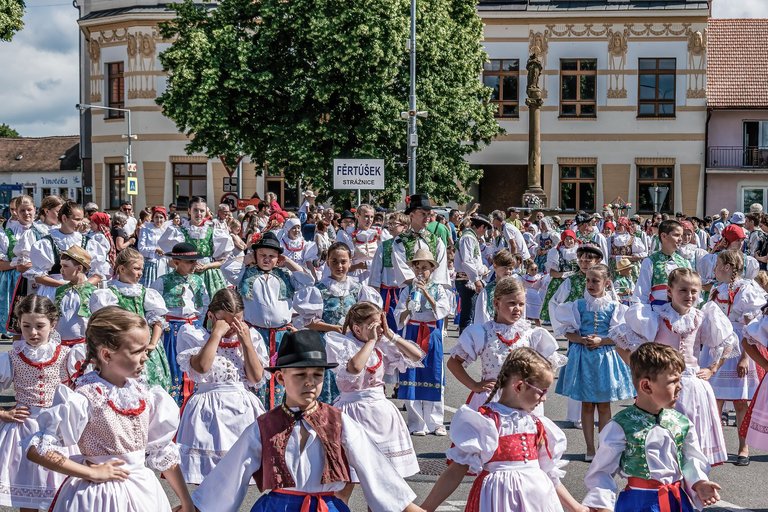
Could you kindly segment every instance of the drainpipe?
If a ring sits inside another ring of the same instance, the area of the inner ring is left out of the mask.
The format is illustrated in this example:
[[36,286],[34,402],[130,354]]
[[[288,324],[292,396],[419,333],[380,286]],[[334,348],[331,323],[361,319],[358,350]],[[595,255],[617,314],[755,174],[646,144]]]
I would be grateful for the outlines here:
[[712,109],[708,107],[707,110],[707,115],[705,125],[705,164],[704,183],[703,206],[703,213],[702,218],[707,215],[707,182],[708,178],[707,169],[709,162],[709,155],[708,153],[709,143],[708,139],[709,125],[712,113]]

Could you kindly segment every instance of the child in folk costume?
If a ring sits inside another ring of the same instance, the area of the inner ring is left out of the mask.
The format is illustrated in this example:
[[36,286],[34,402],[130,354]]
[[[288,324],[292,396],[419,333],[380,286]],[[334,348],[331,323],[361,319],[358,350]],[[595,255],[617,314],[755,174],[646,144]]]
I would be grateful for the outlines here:
[[546,267],[549,251],[560,243],[560,236],[551,217],[545,217],[539,221],[540,233],[535,238],[537,245],[535,253],[535,261],[540,269],[546,273]]
[[402,290],[395,313],[398,323],[406,339],[417,343],[420,349],[426,354],[423,368],[410,368],[399,374],[398,398],[405,400],[408,426],[412,434],[422,436],[430,432],[441,437],[447,435],[443,422],[444,418],[444,386],[443,337],[442,333],[443,321],[450,309],[450,299],[444,287],[434,282],[431,278],[437,264],[430,252],[425,249],[419,249],[410,262],[415,276],[413,281]]
[[[616,414],[600,434],[600,446],[585,478],[588,493],[582,503],[593,511],[604,512],[655,512],[660,510],[689,512],[718,501],[720,486],[708,479],[710,466],[700,447],[695,427],[689,418],[673,408],[681,390],[681,374],[687,370],[682,354],[670,347],[655,343],[649,343],[642,346],[630,356],[630,365],[637,396],[635,403]],[[628,480],[628,487],[619,493],[614,477],[617,473]]]
[[226,283],[220,269],[222,264],[234,249],[234,244],[227,229],[215,226],[209,219],[205,198],[198,196],[193,196],[189,203],[189,221],[179,226],[170,223],[166,230],[161,236],[157,245],[165,252],[170,252],[177,243],[187,242],[195,246],[201,257],[194,272],[201,274],[204,280],[209,296],[213,296],[219,289],[226,287]]
[[495,315],[494,302],[494,298],[495,288],[499,280],[508,277],[512,277],[517,280],[519,277],[515,272],[518,257],[506,249],[502,249],[495,254],[492,259],[493,271],[488,274],[488,280],[483,289],[477,296],[474,307],[473,324],[477,324],[481,325],[493,319]]
[[[0,506],[19,507],[23,511],[38,510],[49,505],[64,477],[28,461],[24,455],[23,442],[37,431],[40,415],[52,405],[55,390],[63,382],[69,382],[76,373],[76,364],[84,358],[84,350],[71,349],[62,345],[58,333],[54,330],[58,317],[58,311],[51,301],[42,296],[28,295],[18,303],[16,310],[22,338],[15,341],[9,351],[0,353],[0,388],[6,390],[13,385],[16,404],[14,408],[0,411],[0,456],[3,462],[0,466]],[[77,453],[77,449],[69,449],[64,452],[68,457]]]
[[404,284],[395,274],[392,256],[393,247],[395,238],[405,230],[409,223],[408,215],[397,212],[389,215],[386,232],[392,237],[383,240],[376,250],[369,269],[370,273],[368,280],[369,286],[379,290],[383,303],[383,308],[387,316],[387,322],[390,329],[394,331],[398,330],[394,312],[399,298],[400,290]]
[[[475,214],[470,217],[468,226],[462,231],[458,241],[455,256],[455,268],[457,273],[456,288],[462,304],[470,305],[476,302],[476,296],[482,293],[485,284],[484,280],[489,272],[481,253],[481,241],[488,229],[492,229],[491,221],[481,215]],[[460,334],[472,321],[470,308],[464,308],[460,318],[459,327]]]
[[[679,268],[671,271],[668,283],[670,302],[657,307],[638,303],[627,310],[624,323],[611,330],[609,335],[620,349],[634,351],[644,343],[655,341],[674,348],[682,354],[686,364],[682,377],[682,391],[675,407],[690,419],[696,430],[703,451],[711,465],[727,461],[727,453],[715,397],[709,380],[728,358],[738,355],[735,345],[739,341],[729,320],[714,303],[709,302],[700,310],[695,308],[701,288],[699,275],[687,268]],[[708,367],[701,367],[700,356],[711,362]]]
[[353,252],[353,256],[351,270],[351,275],[355,277],[361,282],[367,284],[370,273],[369,271],[373,260],[379,246],[382,242],[382,232],[381,228],[373,225],[375,211],[373,207],[367,204],[361,204],[357,209],[355,214],[356,226],[352,233],[348,233],[349,241]]
[[525,265],[525,272],[521,274],[521,281],[526,290],[526,318],[532,321],[536,325],[540,325],[540,317],[542,301],[541,293],[545,284],[545,276],[539,272],[538,265],[533,261],[529,260]]
[[660,249],[643,260],[640,269],[634,292],[637,301],[644,304],[662,305],[668,302],[668,277],[675,268],[691,268],[688,260],[676,253],[683,233],[683,228],[679,222],[671,220],[662,221],[658,226]]
[[145,318],[150,328],[151,335],[149,348],[150,352],[149,359],[144,366],[146,380],[150,386],[158,385],[167,391],[172,389],[169,366],[164,347],[160,341],[166,325],[165,317],[168,313],[163,297],[155,289],[143,287],[139,282],[143,267],[143,257],[135,249],[128,247],[119,253],[116,260],[115,269],[117,279],[109,280],[107,288],[96,290],[91,296],[89,304],[92,314],[105,307],[115,305],[125,310],[139,315]]
[[[399,410],[384,394],[384,375],[404,371],[409,368],[423,367],[421,360],[425,355],[417,345],[400,337],[389,329],[385,316],[380,308],[370,302],[360,302],[350,309],[344,324],[345,335],[329,332],[325,337],[329,361],[339,365],[334,370],[341,395],[334,405],[359,423],[401,476],[406,477],[419,473],[419,467],[407,426]],[[347,498],[353,489],[350,484],[342,495]],[[356,476],[352,471],[352,481],[358,483]]]
[[586,245],[595,247],[599,249],[603,256],[601,263],[607,263],[607,257],[609,254],[607,240],[598,230],[595,225],[596,218],[592,215],[580,214],[575,217],[574,221],[577,227],[576,232],[576,238],[580,245]]
[[595,453],[594,434],[594,423],[595,411],[598,416],[598,427],[600,432],[611,419],[611,402],[632,398],[635,394],[629,369],[616,351],[614,342],[609,336],[609,330],[622,322],[627,308],[613,299],[607,292],[611,284],[609,267],[599,263],[586,271],[586,288],[582,298],[560,305],[555,312],[558,326],[555,335],[564,337],[569,340],[568,362],[561,371],[556,388],[557,393],[581,402],[581,417],[586,446],[585,461],[591,461]]
[[629,306],[635,302],[634,295],[634,289],[635,285],[632,277],[633,265],[631,261],[627,258],[621,258],[616,264],[616,273],[618,277],[613,282],[613,289],[619,302],[625,306]]
[[303,237],[301,231],[301,225],[298,218],[293,217],[286,220],[283,227],[283,234],[280,240],[281,245],[285,251],[284,253],[286,257],[307,271],[315,278],[315,271],[314,262],[318,257],[317,247],[315,243],[306,241]]
[[748,446],[764,451],[768,450],[768,388],[765,384],[766,375],[768,375],[768,357],[766,357],[766,349],[768,349],[768,308],[764,307],[761,315],[750,323],[743,331],[742,350],[748,353],[751,359],[766,372],[762,378],[744,419],[739,427],[739,436],[745,438]]
[[557,291],[560,285],[571,273],[578,271],[578,257],[576,252],[578,248],[575,234],[572,230],[568,229],[562,232],[560,236],[560,243],[548,252],[545,268],[548,273],[551,277],[543,298],[540,319],[546,325],[550,324],[549,303],[552,297]]
[[[179,409],[166,391],[157,386],[149,387],[140,381],[147,358],[150,336],[146,321],[140,316],[113,306],[108,306],[92,315],[86,334],[89,358],[97,369],[80,378],[74,391],[61,384],[56,390],[53,406],[39,418],[39,431],[29,443],[28,458],[49,469],[69,476],[60,487],[50,509],[55,512],[95,511],[124,512],[152,511],[171,512],[171,507],[165,492],[152,470],[160,471],[181,501],[181,512],[195,511],[179,468],[179,450],[173,440],[178,424]],[[67,459],[66,447],[77,445],[82,456]]]
[[164,275],[170,270],[163,250],[159,247],[158,243],[166,228],[167,216],[167,212],[165,208],[161,206],[154,206],[152,210],[151,222],[147,222],[140,228],[137,244],[137,250],[141,253],[144,258],[144,269],[141,280],[141,284],[145,286],[151,286],[156,280]]
[[78,246],[73,246],[61,254],[61,274],[68,283],[56,289],[56,305],[60,312],[60,316],[56,329],[60,335],[62,344],[71,347],[85,344],[85,334],[88,321],[91,315],[89,304],[91,296],[97,287],[86,279],[90,269],[91,257],[86,250]]
[[[722,230],[722,237],[713,248],[711,253],[704,256],[699,260],[698,268],[700,271],[702,279],[707,289],[716,284],[715,268],[718,260],[718,255],[721,251],[728,250],[733,250],[741,252],[742,246],[747,237],[743,230],[740,226],[731,224]],[[742,274],[745,279],[754,279],[759,271],[759,263],[752,256],[743,256],[744,260]]]
[[[738,338],[742,339],[744,327],[759,315],[761,307],[766,304],[766,294],[754,281],[742,279],[743,265],[743,256],[738,250],[725,250],[718,254],[715,269],[715,277],[717,284],[710,292],[709,300],[718,306],[729,319]],[[744,419],[750,399],[754,396],[759,383],[759,379],[754,361],[743,351],[739,351],[739,357],[729,358],[710,380],[718,404],[718,408],[721,412],[725,401],[732,401],[736,412],[736,424],[740,426]],[[739,436],[739,448],[736,465],[745,466],[749,464],[748,449],[743,436]],[[703,360],[701,364],[706,365],[711,361]]]
[[617,222],[616,232],[608,238],[608,244],[610,253],[609,264],[614,280],[618,278],[618,271],[617,267],[618,263],[621,259],[628,259],[632,266],[632,274],[633,280],[637,278],[640,263],[648,254],[642,238],[635,235],[632,225],[629,219],[625,217],[620,217]]
[[235,290],[227,288],[219,291],[212,299],[205,316],[210,330],[187,324],[180,329],[178,339],[178,361],[181,368],[196,385],[195,391],[184,407],[176,439],[180,449],[181,469],[187,484],[200,484],[226,454],[240,436],[265,410],[260,399],[249,390],[261,387],[268,378],[263,369],[268,364],[267,349],[259,333],[243,321],[243,299]]
[[697,239],[693,225],[689,220],[683,220],[679,222],[683,228],[683,233],[677,253],[687,260],[688,260],[691,269],[701,271],[700,263],[702,260],[708,253],[706,249],[699,248],[697,244]]
[[[283,336],[292,329],[291,320],[298,292],[312,286],[314,281],[311,275],[291,259],[283,256],[284,250],[275,234],[268,232],[262,235],[256,243],[251,246],[252,252],[241,257],[231,259],[221,268],[230,283],[237,289],[244,301],[244,322],[257,330],[264,343],[270,361],[276,356]],[[258,394],[267,411],[283,402],[283,389],[274,379],[270,379],[269,385],[260,387]]]
[[[533,411],[544,401],[554,378],[550,363],[532,348],[523,347],[508,354],[487,404],[476,411],[465,405],[455,414],[451,426],[451,439],[454,444],[447,452],[447,457],[453,461],[438,479],[422,506],[428,511],[433,511],[456,489],[468,470],[478,474],[470,490],[465,511],[470,512],[540,512],[569,511],[588,512],[587,508],[579,504],[559,481],[565,476],[562,459],[567,443],[565,434],[547,418],[537,416]],[[502,394],[497,403],[492,400],[499,390]]]
[[15,217],[8,221],[5,228],[0,231],[0,333],[12,333],[9,327],[14,296],[19,290],[22,280],[22,273],[28,269],[16,255],[14,251],[21,235],[31,226],[34,219],[35,208],[33,199],[29,196],[24,195],[12,198],[14,208],[16,213]]
[[[357,302],[368,301],[381,306],[381,297],[374,289],[361,283],[355,278],[348,275],[352,258],[352,252],[344,242],[335,242],[328,250],[327,267],[330,275],[323,278],[313,286],[307,287],[298,292],[294,300],[294,310],[300,315],[296,322],[306,328],[322,332],[334,331],[342,334],[342,326],[349,310]],[[329,371],[326,374],[326,382],[319,400],[326,403],[333,403],[339,394],[333,373]]]
[[[526,294],[523,286],[516,277],[502,277],[497,283],[494,290],[493,302],[495,306],[493,319],[481,324],[475,323],[462,333],[447,362],[447,367],[456,378],[471,391],[466,404],[474,410],[487,403],[490,392],[496,383],[499,372],[507,356],[511,351],[524,347],[531,347],[548,360],[555,370],[565,364],[566,358],[558,353],[559,345],[546,329],[532,326],[523,316],[526,305]],[[465,368],[477,360],[481,361],[481,380],[477,381],[470,377]],[[543,415],[543,403],[536,414]]]
[[237,512],[248,490],[248,483],[253,476],[262,494],[251,512],[268,512],[276,510],[314,512],[349,512],[349,507],[334,494],[343,490],[352,479],[352,469],[361,484],[369,508],[374,512],[417,512],[422,510],[411,503],[415,495],[359,424],[337,408],[318,401],[323,386],[325,370],[335,368],[338,364],[328,362],[322,335],[315,331],[303,330],[286,334],[273,367],[266,368],[285,387],[285,402],[260,417],[249,427],[193,495],[194,504],[200,512]]
[[151,288],[159,293],[162,297],[168,312],[165,316],[167,326],[164,330],[162,346],[168,362],[171,386],[168,391],[181,408],[194,390],[194,383],[181,369],[177,359],[178,350],[177,335],[182,326],[187,325],[202,326],[202,316],[210,301],[202,275],[194,272],[200,256],[195,246],[185,242],[174,245],[172,251],[163,255],[171,259],[172,271],[163,275],[152,282]]

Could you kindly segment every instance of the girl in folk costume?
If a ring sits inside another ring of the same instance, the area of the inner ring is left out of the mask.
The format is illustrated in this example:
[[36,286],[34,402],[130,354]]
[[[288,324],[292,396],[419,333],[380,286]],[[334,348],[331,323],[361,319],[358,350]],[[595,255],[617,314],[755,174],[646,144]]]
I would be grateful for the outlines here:
[[[709,299],[717,305],[729,319],[737,336],[741,339],[746,325],[759,315],[761,307],[766,303],[766,294],[754,281],[742,279],[743,265],[743,256],[738,250],[726,250],[718,254],[715,269],[715,278],[718,284],[712,288]],[[733,401],[736,414],[736,424],[741,425],[746,413],[749,401],[754,395],[760,382],[754,362],[745,351],[740,351],[739,357],[728,359],[710,380],[715,396],[718,401],[718,409],[722,412],[724,401]],[[748,449],[743,436],[739,436],[739,448],[736,465],[745,466],[749,464]],[[710,361],[703,360],[702,364],[707,365]]]
[[[719,252],[726,250],[733,250],[741,252],[742,245],[747,237],[743,230],[740,226],[731,224],[723,229],[721,233],[722,237],[716,244],[711,253],[701,258],[698,267],[701,272],[701,276],[705,285],[711,286],[716,282],[715,269],[717,262]],[[759,271],[759,262],[751,256],[744,256],[742,275],[747,279],[754,279]]]
[[607,263],[606,256],[609,254],[607,240],[595,227],[595,218],[589,215],[579,214],[574,219],[577,226],[576,236],[580,245],[588,245],[596,247],[602,252],[603,258],[602,263]]
[[138,237],[137,248],[144,258],[145,263],[141,281],[141,285],[149,286],[158,278],[163,276],[169,271],[168,264],[163,251],[158,244],[159,241],[166,228],[167,212],[165,208],[161,206],[154,206],[152,210],[151,222],[147,222],[140,228]]
[[249,389],[261,387],[269,376],[262,370],[268,363],[267,350],[262,338],[254,328],[247,326],[243,319],[243,299],[237,291],[228,288],[218,291],[205,314],[210,330],[187,324],[180,329],[178,340],[178,361],[181,368],[196,384],[195,392],[184,407],[176,439],[180,449],[182,473],[187,484],[200,484],[226,454],[243,433],[265,410],[260,400]]
[[522,283],[526,290],[526,318],[535,324],[540,326],[540,318],[542,299],[541,294],[546,282],[544,275],[538,272],[539,268],[535,261],[528,261],[525,265],[525,272],[520,275]]
[[117,250],[111,234],[111,221],[110,217],[107,213],[95,211],[87,215],[90,229],[86,237],[90,237],[99,242],[107,253],[107,261],[112,269],[116,258]]
[[382,241],[382,229],[373,225],[375,213],[373,207],[367,204],[361,204],[357,209],[355,216],[356,218],[356,229],[349,235],[353,248],[353,257],[351,269],[351,274],[363,283],[367,283],[370,274],[369,270],[378,247]]
[[[465,405],[455,414],[451,426],[451,439],[454,444],[447,452],[447,457],[453,461],[438,479],[422,506],[428,511],[432,512],[456,489],[468,470],[478,474],[470,490],[465,511],[470,512],[552,512],[560,511],[589,512],[588,508],[580,505],[559,481],[565,476],[563,456],[567,445],[565,434],[551,421],[533,412],[544,401],[554,378],[550,363],[533,349],[525,347],[512,351],[506,358],[487,404],[476,411]],[[497,403],[492,400],[499,390],[501,395]]]
[[220,269],[222,263],[234,249],[234,245],[227,229],[217,228],[207,217],[208,211],[204,197],[195,196],[190,199],[189,210],[189,221],[179,226],[169,225],[158,241],[158,246],[165,252],[170,252],[177,243],[186,242],[194,245],[201,257],[196,266],[195,272],[201,274],[204,280],[209,296],[213,296],[219,289],[226,287],[226,283]]
[[111,274],[105,249],[98,241],[85,237],[78,231],[84,217],[83,207],[73,202],[68,202],[61,207],[59,214],[60,227],[51,229],[48,234],[35,242],[30,251],[29,256],[32,266],[24,275],[34,279],[38,286],[36,293],[55,301],[55,292],[58,287],[66,284],[60,273],[60,254],[75,245],[85,248],[92,258],[90,282],[96,284]]
[[116,279],[109,281],[107,288],[97,290],[92,294],[89,304],[92,314],[105,307],[115,305],[125,310],[139,315],[146,319],[151,331],[151,337],[149,347],[150,354],[149,359],[144,365],[145,377],[150,386],[158,385],[167,391],[172,389],[169,366],[164,348],[160,340],[166,326],[165,317],[168,313],[163,297],[154,289],[145,287],[139,283],[143,266],[143,257],[134,249],[129,247],[120,252],[117,258],[115,267]]
[[506,277],[512,277],[517,280],[520,276],[515,271],[519,257],[506,249],[502,249],[495,254],[492,261],[494,271],[488,274],[488,280],[483,289],[477,296],[474,307],[473,324],[477,324],[481,325],[491,320],[495,317],[495,306],[494,297],[495,291],[498,281]]
[[[558,353],[558,343],[545,328],[534,327],[523,317],[526,306],[526,296],[524,288],[516,277],[504,277],[498,280],[494,290],[494,318],[481,324],[475,323],[462,333],[447,362],[447,367],[456,378],[471,391],[466,404],[474,410],[487,403],[490,391],[494,388],[500,370],[507,356],[511,351],[524,347],[531,347],[548,360],[555,369],[565,365],[566,358]],[[481,380],[477,381],[469,376],[465,368],[477,360],[481,361]],[[543,403],[536,413],[543,416]]]
[[32,225],[35,213],[34,201],[29,195],[15,196],[15,217],[7,222],[5,229],[0,230],[0,333],[10,333],[10,323],[12,307],[15,295],[21,291],[20,297],[26,294],[26,280],[21,277],[30,267],[29,263],[25,264],[22,259],[16,255],[15,250],[21,237]]
[[318,259],[317,247],[314,243],[305,241],[301,232],[301,225],[298,218],[293,217],[286,220],[283,229],[283,234],[281,238],[281,243],[286,257],[305,269],[316,279],[314,261]]
[[60,313],[60,317],[56,328],[61,338],[62,345],[72,347],[85,344],[85,335],[87,324],[91,314],[89,305],[91,296],[96,289],[95,285],[87,281],[87,274],[90,269],[91,257],[84,249],[78,246],[74,246],[61,254],[61,272],[63,277],[69,283],[56,289],[56,305]]
[[408,215],[397,212],[389,215],[386,232],[391,236],[380,243],[371,263],[368,281],[369,286],[379,290],[382,298],[384,311],[386,315],[389,328],[394,331],[398,330],[394,312],[398,302],[400,289],[405,284],[398,279],[394,271],[392,256],[394,238],[398,236],[407,228],[409,221]]
[[539,221],[540,233],[534,238],[537,245],[535,256],[535,261],[540,269],[545,273],[547,270],[546,265],[548,257],[549,251],[555,247],[560,243],[560,236],[551,217],[545,217]]
[[631,223],[627,217],[620,217],[617,222],[616,230],[614,234],[608,238],[608,242],[610,254],[609,263],[613,279],[618,279],[617,263],[624,258],[628,259],[632,264],[632,275],[633,281],[637,279],[640,263],[648,254],[642,239],[634,235]]
[[[297,324],[310,329],[322,332],[332,331],[342,334],[342,326],[349,310],[356,302],[369,301],[381,306],[381,297],[374,289],[362,284],[355,278],[348,275],[353,253],[344,242],[336,242],[329,247],[327,265],[330,276],[323,278],[313,286],[306,287],[297,293],[294,300],[294,309],[298,314]],[[333,372],[326,371],[326,380],[320,401],[331,404],[338,397],[339,393]]]
[[586,446],[585,461],[591,461],[595,454],[594,429],[594,419],[596,410],[600,432],[611,419],[611,402],[633,398],[635,394],[629,368],[616,352],[614,342],[609,336],[609,331],[623,321],[626,306],[615,301],[606,291],[611,285],[609,267],[599,263],[586,271],[586,289],[581,298],[560,305],[555,312],[559,328],[554,332],[558,336],[563,336],[569,341],[568,362],[561,371],[556,388],[557,393],[581,402],[581,417]]
[[[360,424],[402,477],[406,477],[419,473],[419,467],[406,423],[397,407],[384,394],[384,375],[405,371],[409,368],[423,367],[421,360],[425,355],[417,345],[398,336],[388,328],[385,316],[380,308],[370,302],[361,302],[352,307],[347,315],[344,327],[345,335],[329,332],[325,337],[328,360],[339,365],[334,370],[341,394],[335,405]],[[348,498],[353,486],[349,485],[341,495]],[[356,476],[352,471],[352,481],[358,483]]]
[[[727,453],[715,397],[709,380],[726,360],[739,354],[734,345],[739,341],[729,320],[714,303],[709,302],[700,310],[695,308],[701,288],[701,281],[697,273],[686,268],[679,268],[671,271],[668,282],[670,302],[657,307],[638,303],[627,310],[624,323],[611,330],[609,336],[623,352],[623,359],[627,360],[626,351],[635,351],[641,344],[653,341],[670,346],[681,352],[686,364],[682,379],[682,390],[675,408],[689,418],[695,427],[703,452],[712,465],[727,461]],[[700,355],[713,362],[707,367],[700,367]]]
[[[138,315],[110,305],[92,316],[86,335],[90,361],[98,368],[80,378],[74,391],[65,386],[59,386],[55,393],[54,404],[39,420],[39,432],[32,438],[28,452],[29,459],[49,469],[69,476],[59,488],[50,510],[56,512],[96,511],[125,512],[153,511],[170,512],[171,508],[165,492],[152,470],[160,471],[181,501],[181,512],[195,511],[179,468],[179,451],[173,440],[178,424],[179,409],[169,395],[159,387],[148,387],[139,380],[146,362],[150,337],[146,321]],[[74,458],[66,458],[66,447],[76,445],[82,455]]]
[[[37,432],[39,415],[52,405],[55,390],[63,382],[69,382],[76,373],[76,365],[84,356],[84,351],[71,349],[62,345],[58,333],[54,330],[59,315],[54,304],[44,296],[28,295],[18,303],[16,310],[22,337],[14,342],[9,352],[0,353],[0,387],[4,390],[14,387],[16,406],[9,410],[0,410],[0,456],[3,462],[0,466],[0,505],[10,507],[20,507],[22,511],[38,510],[49,505],[64,478],[27,460],[22,447],[24,441]],[[77,453],[77,449],[69,449],[64,453],[69,456]]]
[[413,281],[401,291],[395,315],[405,338],[416,343],[426,356],[423,360],[424,366],[420,368],[409,368],[399,374],[398,398],[405,400],[408,427],[412,434],[422,436],[430,432],[444,437],[447,433],[443,425],[444,415],[444,382],[443,343],[442,331],[443,321],[450,309],[450,299],[444,287],[434,282],[431,278],[433,272],[437,265],[431,253],[425,249],[419,249],[410,262],[415,276]]
[[201,512],[238,512],[248,490],[248,484],[253,477],[263,494],[252,508],[252,512],[293,511],[314,512],[349,512],[349,507],[337,496],[352,479],[352,470],[360,482],[369,508],[374,512],[418,512],[422,510],[411,503],[415,495],[396,470],[358,423],[337,408],[317,401],[322,389],[325,370],[335,368],[338,364],[328,362],[322,336],[317,331],[303,330],[286,334],[274,365],[266,368],[285,386],[285,403],[261,416],[248,428],[193,495],[194,506]]
[[169,368],[171,387],[167,390],[181,408],[194,390],[194,383],[182,370],[177,360],[178,350],[177,338],[179,330],[185,325],[202,326],[202,316],[210,301],[202,276],[194,272],[199,256],[195,246],[184,242],[175,245],[172,251],[163,255],[171,259],[172,271],[153,281],[150,287],[161,295],[168,313],[164,316],[168,326],[164,329],[162,344]]
[[[255,328],[263,340],[270,361],[276,357],[282,338],[291,329],[292,310],[298,292],[313,285],[314,281],[311,275],[296,263],[283,255],[283,248],[274,233],[267,232],[251,247],[253,252],[242,257],[231,259],[221,268],[231,284],[235,286],[244,301],[244,321],[251,327]],[[268,411],[283,402],[283,389],[274,379],[270,379],[269,385],[260,387],[257,393]]]
[[707,250],[698,247],[695,233],[692,222],[686,220],[679,222],[683,228],[683,234],[677,252],[680,255],[688,261],[691,269],[695,269],[701,274],[701,270],[700,263],[704,257],[708,254]]
[[662,305],[668,302],[669,293],[668,278],[671,272],[677,268],[691,268],[688,261],[676,252],[679,246],[683,231],[681,224],[675,220],[662,221],[658,226],[660,249],[643,260],[640,269],[634,292],[637,301],[644,304]]
[[548,252],[545,270],[551,277],[544,296],[540,317],[541,322],[545,324],[550,324],[549,306],[548,306],[551,299],[565,278],[574,272],[578,271],[578,263],[577,252],[578,244],[576,240],[576,235],[572,230],[568,229],[562,232],[560,236],[560,243]]

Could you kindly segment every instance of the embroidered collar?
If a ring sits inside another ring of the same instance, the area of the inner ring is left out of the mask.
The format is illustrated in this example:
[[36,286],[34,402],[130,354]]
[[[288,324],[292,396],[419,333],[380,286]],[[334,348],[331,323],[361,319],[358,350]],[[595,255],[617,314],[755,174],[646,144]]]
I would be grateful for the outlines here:
[[348,295],[351,290],[357,285],[357,279],[351,276],[346,277],[345,281],[337,281],[330,276],[322,279],[321,282],[325,285],[332,296],[341,297]]
[[498,402],[493,402],[486,405],[500,414],[500,415],[505,417],[514,421],[525,418],[530,416],[530,413],[525,411],[507,406]]
[[[381,233],[378,229],[372,227],[366,230],[361,230],[357,229],[352,232],[351,237],[355,244],[362,245],[377,242],[379,238]],[[361,240],[358,235],[364,235],[365,239]],[[372,238],[369,237],[372,233]]]
[[664,323],[670,331],[681,336],[686,336],[695,331],[698,327],[700,311],[696,308],[692,308],[685,315],[681,315],[673,308],[671,303],[666,303],[654,309],[662,319]]
[[287,235],[282,238],[283,244],[285,248],[291,252],[302,252],[305,246],[305,241],[303,238],[291,239]]
[[602,310],[609,306],[614,302],[610,295],[606,293],[601,297],[593,297],[585,288],[583,295],[588,311],[593,312],[601,311]]
[[54,357],[61,342],[60,334],[56,331],[52,331],[49,338],[48,342],[36,347],[31,346],[24,339],[15,340],[12,345],[12,350],[29,363],[46,363],[51,361]]
[[114,286],[116,288],[124,295],[128,297],[136,297],[140,296],[142,292],[144,287],[140,283],[132,284],[123,282],[116,279],[114,279],[109,282],[110,287]]
[[137,416],[143,412],[146,405],[147,389],[136,379],[126,379],[125,385],[121,387],[115,385],[103,379],[97,371],[92,371],[80,378],[77,383],[78,387],[89,384],[93,384],[97,392],[104,397],[111,408],[120,414],[128,416]]
[[292,418],[294,422],[300,421],[305,417],[314,413],[318,409],[319,405],[316,400],[313,404],[306,409],[302,411],[297,407],[293,407],[289,408],[283,401],[281,408],[285,414]]
[[509,324],[501,323],[491,320],[486,324],[486,328],[493,333],[500,333],[508,338],[513,337],[513,333],[517,333],[524,334],[531,329],[531,323],[522,318],[513,324]]

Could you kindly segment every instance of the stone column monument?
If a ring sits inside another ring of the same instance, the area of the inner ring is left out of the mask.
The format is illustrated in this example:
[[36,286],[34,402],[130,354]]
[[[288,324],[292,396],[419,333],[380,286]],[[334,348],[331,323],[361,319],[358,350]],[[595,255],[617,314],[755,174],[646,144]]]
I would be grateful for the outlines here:
[[[529,137],[528,160],[528,181],[527,188],[523,196],[523,206],[547,206],[547,197],[542,187],[540,178],[541,172],[541,148],[540,125],[540,110],[543,104],[542,89],[539,84],[543,68],[541,58],[535,54],[531,54],[526,65],[527,71],[527,95],[526,104],[529,109]],[[535,205],[536,201],[540,204]]]

